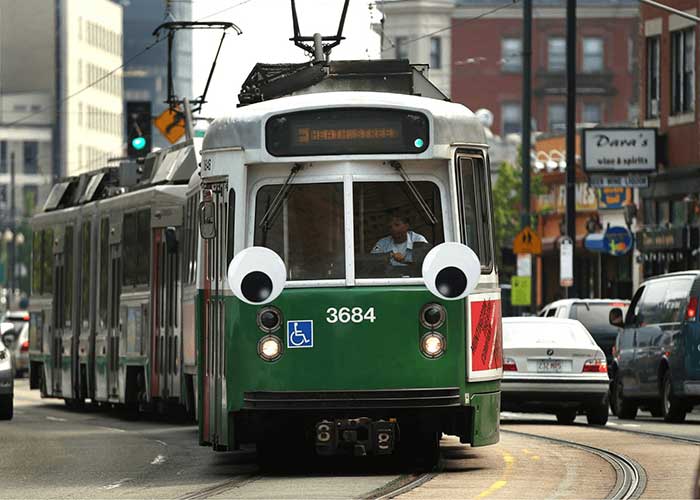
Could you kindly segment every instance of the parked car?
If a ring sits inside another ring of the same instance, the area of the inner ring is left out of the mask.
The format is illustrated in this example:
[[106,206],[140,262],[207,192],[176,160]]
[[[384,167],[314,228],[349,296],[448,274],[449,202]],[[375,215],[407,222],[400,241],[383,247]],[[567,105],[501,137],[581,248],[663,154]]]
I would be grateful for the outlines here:
[[8,348],[0,341],[0,420],[10,420],[13,416],[13,402],[14,380],[14,373],[12,365],[11,354]]
[[560,424],[571,424],[579,413],[585,413],[589,424],[606,425],[608,417],[608,389],[609,383],[605,356],[584,326],[578,320],[562,319],[548,319],[537,317],[519,317],[515,318],[503,318],[503,354],[504,358],[502,387],[502,409],[512,411],[555,413]]
[[612,350],[619,332],[619,328],[609,324],[609,313],[612,308],[619,308],[625,313],[629,305],[629,300],[613,299],[564,299],[550,303],[541,310],[537,316],[576,319],[582,323],[605,354],[608,365],[612,362],[613,357]]
[[668,422],[681,422],[694,405],[700,404],[700,324],[698,320],[700,292],[700,271],[688,271],[657,276],[642,283],[634,296],[625,317],[616,308],[610,311],[610,323],[623,328],[615,346],[616,355],[611,366],[612,381],[610,398],[613,411],[619,418],[634,419],[640,406],[648,408],[654,416],[662,416]]
[[3,342],[12,354],[14,367],[16,376],[20,377],[29,371],[29,323],[24,321],[3,321],[0,325],[0,336]]

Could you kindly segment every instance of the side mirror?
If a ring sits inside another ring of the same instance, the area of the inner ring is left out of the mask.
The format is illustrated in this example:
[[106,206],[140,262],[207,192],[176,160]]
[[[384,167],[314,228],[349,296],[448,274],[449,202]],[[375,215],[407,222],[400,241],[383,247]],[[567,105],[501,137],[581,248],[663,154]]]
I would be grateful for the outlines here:
[[215,206],[213,201],[211,199],[205,200],[200,203],[199,212],[199,218],[200,234],[203,239],[211,239],[216,237],[216,223]]
[[165,235],[166,247],[169,254],[176,254],[178,249],[178,245],[176,231],[174,227],[170,226],[165,229]]
[[611,309],[609,313],[609,323],[614,326],[621,328],[624,328],[624,323],[622,310],[616,307]]

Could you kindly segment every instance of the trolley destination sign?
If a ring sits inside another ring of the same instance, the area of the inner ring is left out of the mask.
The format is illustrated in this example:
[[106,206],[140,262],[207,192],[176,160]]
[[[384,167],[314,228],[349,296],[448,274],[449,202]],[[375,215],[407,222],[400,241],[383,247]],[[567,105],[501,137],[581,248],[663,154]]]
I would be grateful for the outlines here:
[[273,117],[268,120],[266,126],[266,146],[269,153],[275,156],[330,155],[353,154],[407,154],[424,152],[429,144],[429,127],[427,117],[421,113],[391,109],[341,108],[295,112]]

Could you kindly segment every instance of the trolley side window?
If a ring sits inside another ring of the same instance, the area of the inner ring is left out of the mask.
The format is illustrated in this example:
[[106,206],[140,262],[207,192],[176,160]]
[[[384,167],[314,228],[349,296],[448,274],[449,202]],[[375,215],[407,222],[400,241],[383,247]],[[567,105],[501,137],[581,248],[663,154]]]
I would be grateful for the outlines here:
[[64,319],[64,324],[67,328],[71,326],[73,302],[73,289],[74,281],[73,264],[74,230],[72,224],[65,227],[64,240],[64,261],[63,284],[65,292],[65,299],[63,311]]
[[469,246],[478,256],[484,272],[490,272],[492,268],[492,228],[489,203],[490,193],[488,174],[484,158],[472,156],[460,156],[458,160],[458,186],[460,205],[461,227],[463,242]]
[[100,285],[99,294],[99,321],[102,328],[106,327],[108,322],[108,283],[109,261],[109,222],[108,218],[102,218],[100,225],[100,264],[99,281]]
[[43,265],[42,280],[42,289],[44,293],[51,294],[53,289],[53,276],[54,256],[53,251],[54,237],[54,233],[53,229],[46,229],[44,233],[43,244],[43,251],[42,256],[43,260],[42,267]]
[[91,241],[91,221],[85,221],[82,225],[82,246],[81,257],[82,261],[81,266],[81,318],[85,326],[88,325],[90,313],[90,277]]
[[438,186],[431,181],[412,182],[437,219],[435,224],[431,223],[403,182],[357,182],[353,184],[354,236],[356,277],[361,278],[404,278],[421,276],[423,259],[430,249],[444,241],[444,234],[440,193]]
[[123,234],[123,248],[125,253],[124,266],[124,285],[133,286],[148,284],[149,280],[150,240],[150,209],[145,209],[137,212],[128,213],[124,215]]
[[267,224],[261,228],[264,217],[282,186],[281,184],[263,186],[257,193],[255,212],[255,245],[270,248],[280,255],[286,264],[289,280],[318,280],[341,279],[345,278],[344,211],[343,184],[339,182],[320,184],[294,184],[276,212],[267,218]]
[[[43,293],[42,286],[42,268],[41,264],[42,260],[42,254],[43,244],[42,239],[44,235],[44,231],[36,231],[33,233],[32,256],[32,293],[35,295],[39,295]],[[50,257],[44,257],[49,259]]]

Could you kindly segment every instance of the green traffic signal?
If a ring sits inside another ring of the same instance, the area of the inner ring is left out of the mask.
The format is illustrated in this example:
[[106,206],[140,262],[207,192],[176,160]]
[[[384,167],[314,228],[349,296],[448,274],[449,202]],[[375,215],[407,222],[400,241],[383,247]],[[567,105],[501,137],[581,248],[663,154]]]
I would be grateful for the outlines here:
[[142,150],[146,145],[146,139],[143,137],[135,137],[131,142],[132,147],[136,150]]

